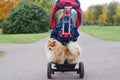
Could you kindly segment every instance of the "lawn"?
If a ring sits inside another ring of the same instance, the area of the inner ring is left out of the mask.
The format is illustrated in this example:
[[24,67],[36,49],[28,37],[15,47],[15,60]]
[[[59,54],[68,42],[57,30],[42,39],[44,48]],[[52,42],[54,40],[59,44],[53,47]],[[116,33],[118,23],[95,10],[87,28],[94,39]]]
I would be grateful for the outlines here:
[[50,32],[51,31],[48,32],[36,34],[2,34],[1,29],[0,31],[0,43],[29,43],[37,41],[46,37],[49,36]]
[[[106,40],[116,41],[120,41],[120,27],[116,26],[111,27],[109,26],[110,27],[102,26],[103,27],[95,26],[82,26],[81,25],[80,30],[89,34],[96,37],[97,38],[103,39]],[[36,34],[2,34],[1,29],[0,31],[0,44],[7,43],[29,43],[37,41],[46,37],[50,35],[50,31],[48,32]]]
[[120,27],[116,26],[106,26],[108,27],[104,26],[100,26],[102,27],[96,26],[82,26],[81,25],[80,30],[89,34],[97,38],[104,39],[105,40],[116,41],[120,41]]
[[4,55],[5,53],[6,52],[0,51],[0,57]]

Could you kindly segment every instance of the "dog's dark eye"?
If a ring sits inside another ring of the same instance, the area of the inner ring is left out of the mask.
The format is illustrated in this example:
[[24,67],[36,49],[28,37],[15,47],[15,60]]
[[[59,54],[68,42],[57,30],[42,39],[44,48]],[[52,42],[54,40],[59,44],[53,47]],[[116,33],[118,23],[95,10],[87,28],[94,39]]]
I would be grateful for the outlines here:
[[53,47],[55,46],[50,46]]
[[48,46],[51,47],[55,47],[53,46]]

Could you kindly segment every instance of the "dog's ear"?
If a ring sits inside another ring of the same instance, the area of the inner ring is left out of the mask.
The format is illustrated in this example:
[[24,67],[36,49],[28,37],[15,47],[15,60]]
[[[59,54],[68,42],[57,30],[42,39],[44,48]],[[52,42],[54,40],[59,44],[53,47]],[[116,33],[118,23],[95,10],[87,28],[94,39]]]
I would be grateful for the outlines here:
[[50,41],[52,40],[48,40],[48,43],[52,42]]
[[56,44],[56,41],[54,39],[53,44]]

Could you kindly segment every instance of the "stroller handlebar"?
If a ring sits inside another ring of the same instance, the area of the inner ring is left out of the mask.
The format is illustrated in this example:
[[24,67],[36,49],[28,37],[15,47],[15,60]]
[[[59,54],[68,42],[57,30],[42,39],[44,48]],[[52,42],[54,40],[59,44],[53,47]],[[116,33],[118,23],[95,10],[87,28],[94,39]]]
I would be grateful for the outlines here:
[[[59,6],[58,3],[59,5],[60,0],[58,0],[56,3],[56,7],[60,9],[64,9],[66,5],[64,2],[63,6]],[[80,6],[80,2],[77,0],[74,1],[79,5],[73,6],[71,7],[74,9],[81,7]]]

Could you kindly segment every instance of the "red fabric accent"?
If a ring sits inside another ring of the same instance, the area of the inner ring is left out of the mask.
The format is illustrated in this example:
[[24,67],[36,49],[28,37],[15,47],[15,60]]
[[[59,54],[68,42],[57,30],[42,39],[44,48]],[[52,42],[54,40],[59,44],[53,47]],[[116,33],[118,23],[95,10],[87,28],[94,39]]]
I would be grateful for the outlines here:
[[[56,27],[56,21],[54,17],[54,16],[58,9],[55,4],[52,9],[51,16],[50,24],[51,28],[51,29],[55,29]],[[61,1],[57,4],[60,6],[64,6],[62,5],[66,4],[66,6],[74,6],[79,5],[74,1],[76,0],[59,0]],[[76,8],[78,9],[74,9],[77,11],[78,17],[76,23],[76,28],[79,28],[80,24],[81,24],[82,18],[81,8]],[[66,11],[67,14],[69,11]]]
[[58,19],[60,19],[64,16],[62,15],[65,14],[65,16],[70,16],[70,10],[68,9],[66,9],[64,13],[60,14],[60,15]]
[[60,37],[69,38],[69,34],[71,39],[72,35],[70,34],[67,33],[69,32],[64,32],[64,34],[62,34],[61,32]]
[[61,1],[57,4],[60,6],[64,6],[62,5],[66,4],[66,6],[77,6],[78,5],[75,0],[59,0]]
[[76,28],[78,29],[82,21],[82,15],[81,8],[77,8],[76,10],[78,14],[78,17],[76,23]]
[[56,27],[56,21],[54,16],[58,9],[55,5],[54,5],[52,9],[51,16],[50,25],[52,30],[53,29]]
[[65,9],[65,13],[64,11],[65,16],[70,16],[70,9]]

